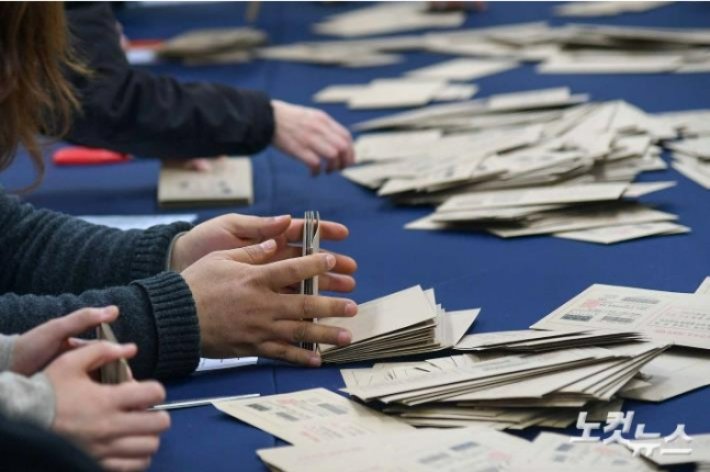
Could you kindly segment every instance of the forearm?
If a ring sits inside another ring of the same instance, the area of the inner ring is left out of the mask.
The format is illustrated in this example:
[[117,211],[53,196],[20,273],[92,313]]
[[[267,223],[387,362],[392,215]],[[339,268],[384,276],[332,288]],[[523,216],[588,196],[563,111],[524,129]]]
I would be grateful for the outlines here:
[[45,294],[78,293],[86,290],[126,284],[133,280],[151,276],[164,270],[170,245],[175,235],[192,227],[186,223],[158,226],[142,231],[124,231],[88,223],[69,216],[45,210],[38,210],[27,204],[20,203],[18,199],[4,194],[0,194],[0,248],[0,292]]
[[90,78],[71,73],[69,77],[82,100],[82,113],[76,116],[67,140],[87,146],[102,147],[148,157],[167,158],[187,158],[216,156],[222,154],[252,154],[260,151],[271,143],[274,131],[274,119],[269,97],[263,93],[210,83],[182,83],[172,78],[132,68],[128,63],[121,48],[115,20],[108,4],[87,4],[68,4],[67,12],[76,50],[92,71]]
[[[112,325],[119,341],[136,343],[139,349],[137,357],[130,361],[136,378],[164,378],[184,375],[192,372],[199,362],[199,328],[193,299],[189,288],[179,274],[172,272],[165,272],[152,277],[139,280],[127,286],[87,291],[79,295],[67,294],[47,296],[6,294],[0,297],[0,333],[18,333],[26,331],[50,319],[63,316],[82,307],[115,305],[119,307],[120,316]],[[94,333],[87,333],[90,338]]]

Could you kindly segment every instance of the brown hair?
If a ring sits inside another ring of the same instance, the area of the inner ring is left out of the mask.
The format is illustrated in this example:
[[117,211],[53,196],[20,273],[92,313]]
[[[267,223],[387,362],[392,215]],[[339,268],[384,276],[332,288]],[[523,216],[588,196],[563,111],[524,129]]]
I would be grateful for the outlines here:
[[65,134],[70,126],[72,114],[80,108],[72,87],[64,77],[65,68],[80,71],[84,70],[71,53],[63,3],[59,2],[0,2],[0,123],[0,172],[11,164],[18,145],[22,144],[28,150],[37,171],[37,179],[31,187],[35,187],[42,179],[44,172],[44,163],[40,146],[37,140],[38,133],[54,136]]

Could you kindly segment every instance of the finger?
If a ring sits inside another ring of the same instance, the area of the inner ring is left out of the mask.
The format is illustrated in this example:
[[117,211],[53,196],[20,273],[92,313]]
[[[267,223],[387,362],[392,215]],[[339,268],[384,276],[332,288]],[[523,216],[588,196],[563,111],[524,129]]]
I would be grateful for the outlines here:
[[351,300],[342,298],[308,295],[293,295],[279,294],[279,311],[275,318],[284,320],[288,319],[295,320],[315,318],[338,317],[351,317],[356,315],[358,310],[357,305]]
[[276,289],[294,284],[301,281],[324,273],[330,270],[334,267],[336,260],[334,256],[330,254],[315,254],[315,255],[293,258],[275,262],[262,266],[265,280],[268,280],[271,286]]
[[170,416],[164,411],[136,411],[134,412],[125,412],[114,416],[111,423],[112,433],[110,437],[114,439],[124,436],[131,435],[144,436],[155,435],[159,435],[170,427]]
[[134,458],[127,459],[123,458],[112,458],[114,457],[100,460],[100,463],[103,469],[109,472],[137,472],[146,470],[150,465],[151,461],[151,457],[142,458],[138,459]]
[[202,158],[196,159],[191,159],[187,161],[183,164],[183,167],[188,170],[192,170],[200,172],[206,172],[212,170],[212,164],[209,160]]
[[332,144],[330,139],[318,137],[313,140],[310,146],[312,151],[322,158],[326,164],[326,170],[329,172],[333,170],[337,164],[338,153],[338,149]]
[[[350,276],[330,272],[318,277],[318,285],[319,291],[329,291],[345,293],[346,292],[351,292],[356,287],[356,282],[354,278]],[[281,293],[300,293],[300,284],[295,284],[288,287],[282,288]]]
[[[347,238],[349,234],[348,228],[344,225],[339,223],[326,220],[322,220],[319,222],[320,240],[328,240],[339,241]],[[286,231],[286,234],[289,241],[297,242],[301,242],[303,237],[303,231],[304,219],[293,219],[291,224]]]
[[[336,273],[351,274],[355,272],[357,268],[357,264],[355,260],[347,256],[331,252],[332,251],[321,250],[320,253],[333,255],[336,259],[336,263],[331,271]],[[298,246],[287,246],[281,248],[274,256],[271,260],[283,260],[298,257],[302,257],[303,253],[302,247]]]
[[344,275],[335,273],[328,273],[323,276],[319,276],[318,282],[319,290],[344,293],[351,292],[356,288],[356,282],[354,278],[348,275]]
[[284,215],[272,217],[262,217],[250,215],[230,214],[223,217],[227,223],[227,227],[234,237],[238,239],[248,239],[262,241],[276,236],[284,232],[289,227],[291,220],[290,215]]
[[120,458],[129,459],[144,459],[153,456],[158,450],[160,443],[159,435],[147,435],[145,436],[131,436],[118,438],[111,441],[106,444],[102,445],[98,455],[102,457]]
[[137,349],[136,344],[127,344],[121,345],[105,341],[98,341],[81,348],[70,351],[64,354],[59,358],[69,363],[86,372],[90,372],[95,370],[104,365],[122,358],[127,359],[135,356]]
[[310,170],[312,176],[317,176],[320,172],[320,159],[316,153],[309,149],[304,149],[296,153],[296,157],[304,163]]
[[225,256],[234,261],[251,264],[262,264],[270,260],[272,256],[276,253],[277,247],[276,240],[270,239],[259,244],[252,245],[230,250],[222,251]]
[[336,159],[335,157],[334,162],[339,170],[343,168],[348,164],[346,162],[347,154],[352,145],[350,141],[335,133],[331,133],[329,137],[330,142],[334,146],[337,151]]
[[343,329],[307,321],[301,321],[283,320],[274,324],[273,331],[276,336],[281,340],[292,343],[309,342],[330,344],[340,346],[345,346],[350,344],[352,336],[348,330]]
[[148,381],[144,382],[125,382],[111,388],[111,394],[121,409],[128,410],[144,410],[164,401],[166,393],[163,387],[160,383],[153,381]]
[[299,348],[287,343],[281,343],[272,341],[261,344],[259,350],[259,356],[270,357],[270,358],[279,359],[298,364],[314,367],[319,367],[321,364],[321,359],[319,354],[315,352]]
[[80,335],[102,323],[109,323],[115,320],[118,315],[118,309],[115,305],[102,308],[83,308],[63,317],[55,319],[41,326],[46,336],[56,340],[64,340],[71,337]]

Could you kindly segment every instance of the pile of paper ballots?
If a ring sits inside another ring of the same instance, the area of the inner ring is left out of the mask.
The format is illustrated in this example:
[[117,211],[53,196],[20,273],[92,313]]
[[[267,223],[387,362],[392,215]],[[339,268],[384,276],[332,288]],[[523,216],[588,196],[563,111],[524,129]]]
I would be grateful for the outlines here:
[[621,336],[618,344],[606,344],[602,347],[575,347],[527,352],[508,351],[504,345],[474,353],[437,358],[419,362],[376,364],[371,368],[342,370],[347,392],[360,400],[385,405],[383,412],[393,415],[414,426],[439,427],[483,426],[498,429],[522,429],[533,426],[566,428],[576,422],[580,409],[585,408],[593,418],[604,418],[609,410],[620,410],[621,404],[616,395],[645,365],[667,348],[667,342],[629,341],[637,338],[630,334],[625,343]]
[[[323,388],[319,388],[250,399],[217,401],[213,405],[222,412],[280,438],[293,446],[269,448],[257,450],[258,455],[270,469],[285,472],[311,472],[339,470],[345,472],[388,471],[438,472],[481,471],[549,471],[590,470],[648,471],[656,469],[622,445],[598,442],[572,442],[570,436],[542,432],[531,442],[491,428],[473,427],[450,429],[415,429],[399,418],[386,415]],[[689,458],[697,462],[702,461],[702,455],[694,455]],[[610,416],[605,415],[599,420],[609,422]],[[704,444],[708,437],[698,437]]]
[[710,276],[703,281],[695,293],[680,293],[604,285],[593,285],[535,324],[532,328],[557,330],[600,329],[623,332],[631,329],[659,342],[672,342],[674,347],[654,359],[641,370],[638,375],[621,390],[620,396],[631,399],[658,402],[710,385]]
[[405,225],[410,229],[436,230],[453,229],[485,230],[504,238],[542,234],[605,244],[647,236],[686,233],[690,228],[674,223],[678,216],[639,203],[636,198],[673,186],[674,182],[631,183],[642,172],[667,169],[659,142],[677,137],[676,127],[624,101],[588,103],[586,98],[563,87],[493,95],[487,98],[421,108],[360,123],[356,128],[380,132],[361,135],[356,142],[356,157],[363,164],[343,171],[345,177],[401,204],[438,206],[434,213]]
[[[390,26],[400,25],[399,31],[408,29],[405,10],[411,12],[420,7],[400,4],[361,9],[361,14],[368,16],[374,10],[379,19],[371,21],[348,21],[348,26],[334,20],[319,24],[316,30],[350,38],[346,40],[302,42],[263,48],[259,54],[262,58],[337,65],[348,67],[361,67],[385,65],[403,61],[403,52],[422,51],[467,57],[504,59],[511,61],[540,63],[537,68],[538,73],[568,74],[683,73],[707,72],[710,68],[710,54],[706,48],[710,43],[710,29],[670,28],[655,28],[631,26],[615,26],[573,23],[554,27],[544,22],[509,24],[491,27],[360,39],[352,39],[357,36],[382,34],[397,31]],[[425,18],[443,22],[440,26],[458,26],[462,13],[447,13],[449,17],[428,13]],[[430,28],[439,26],[433,23],[421,26]],[[603,2],[607,5],[615,5],[622,2]],[[357,16],[360,12],[356,11],[345,15]],[[401,10],[398,18],[395,10]]]
[[459,342],[473,324],[481,309],[472,309],[447,312],[437,303],[433,289],[424,290],[419,286],[415,286],[359,305],[357,316],[350,318],[321,318],[317,322],[327,325],[348,329],[351,334],[352,343],[344,347],[320,344],[318,348],[324,362],[336,363],[385,358],[416,354],[429,353],[451,348]]

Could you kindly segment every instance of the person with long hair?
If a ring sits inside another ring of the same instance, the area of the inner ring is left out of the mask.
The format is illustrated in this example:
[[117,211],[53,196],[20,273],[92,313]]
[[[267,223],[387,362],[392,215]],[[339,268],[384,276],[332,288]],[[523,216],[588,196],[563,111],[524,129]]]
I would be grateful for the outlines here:
[[[156,226],[144,231],[125,231],[89,224],[67,215],[35,208],[0,190],[0,332],[9,335],[25,333],[0,340],[0,370],[30,380],[16,385],[0,384],[0,392],[17,392],[20,387],[36,393],[35,399],[49,399],[50,407],[27,414],[36,422],[71,437],[109,469],[128,470],[144,468],[157,447],[157,437],[169,424],[167,416],[143,411],[165,397],[161,386],[153,382],[136,382],[115,386],[97,385],[89,374],[101,365],[119,358],[129,358],[136,379],[164,378],[193,372],[200,357],[267,356],[315,367],[321,362],[318,354],[295,346],[299,341],[347,345],[351,337],[347,330],[307,321],[312,318],[355,316],[358,306],[345,298],[298,295],[294,289],[302,280],[319,275],[322,289],[340,292],[353,290],[355,261],[344,255],[324,253],[303,257],[289,243],[299,241],[304,222],[285,215],[271,218],[228,214],[193,227],[185,223]],[[80,106],[64,72],[89,73],[69,49],[63,6],[59,3],[3,2],[0,11],[0,171],[11,163],[20,144],[26,148],[41,178],[43,159],[36,135],[61,136]],[[100,322],[111,322],[119,340],[133,344],[123,345],[69,341]],[[320,226],[323,239],[340,240],[348,236],[347,227],[327,221]],[[10,402],[0,408],[5,415],[21,415],[32,408]]]

